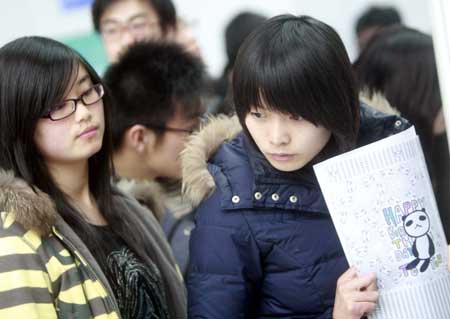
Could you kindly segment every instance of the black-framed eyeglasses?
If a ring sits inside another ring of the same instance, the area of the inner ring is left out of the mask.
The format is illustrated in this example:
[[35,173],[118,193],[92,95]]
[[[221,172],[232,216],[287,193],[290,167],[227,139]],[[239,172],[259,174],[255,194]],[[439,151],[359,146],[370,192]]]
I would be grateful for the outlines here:
[[96,84],[91,87],[81,94],[78,98],[74,99],[68,99],[64,101],[60,104],[51,109],[47,114],[42,117],[47,118],[53,121],[61,120],[70,116],[76,111],[78,102],[82,102],[86,106],[92,105],[101,100],[104,94],[104,89],[102,84]]
[[129,20],[124,23],[121,23],[117,21],[113,21],[106,23],[100,27],[100,31],[103,38],[108,41],[119,41],[125,31],[135,37],[140,38],[138,39],[149,37],[153,35],[152,32],[159,24],[158,19],[150,19],[149,14],[141,13],[136,15]]

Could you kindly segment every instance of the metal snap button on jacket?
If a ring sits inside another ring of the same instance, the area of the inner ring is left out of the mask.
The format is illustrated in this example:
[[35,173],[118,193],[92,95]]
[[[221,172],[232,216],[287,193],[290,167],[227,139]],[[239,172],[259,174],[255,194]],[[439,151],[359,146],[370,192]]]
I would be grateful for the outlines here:
[[289,199],[291,203],[296,203],[298,200],[297,196],[293,195],[289,197]]

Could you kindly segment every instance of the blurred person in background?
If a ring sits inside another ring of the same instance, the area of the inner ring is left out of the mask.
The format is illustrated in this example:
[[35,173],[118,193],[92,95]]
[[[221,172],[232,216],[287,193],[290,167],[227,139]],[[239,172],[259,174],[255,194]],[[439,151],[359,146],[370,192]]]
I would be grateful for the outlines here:
[[401,16],[397,9],[393,7],[383,6],[372,6],[365,11],[361,15],[357,20],[355,29],[357,37],[359,50],[363,50],[372,37],[379,31],[383,28],[397,24],[401,24],[402,20]]
[[198,128],[203,110],[201,96],[204,86],[204,66],[200,59],[177,44],[151,41],[133,44],[116,64],[111,65],[105,74],[104,79],[111,91],[113,99],[112,122],[112,132],[114,153],[113,160],[118,176],[124,179],[118,184],[124,190],[136,197],[140,202],[152,208],[156,205],[160,209],[152,209],[160,223],[161,221],[182,272],[186,276],[188,261],[188,247],[190,232],[193,226],[193,214],[191,204],[181,199],[181,165],[179,156],[189,135]]
[[[377,98],[380,94],[384,96],[391,106],[414,125],[419,136],[434,189],[439,211],[448,243],[450,239],[450,160],[437,71],[433,46],[432,37],[419,31],[403,26],[394,26],[380,31],[365,48],[353,66],[363,98],[370,101]],[[367,102],[372,105],[375,103]]]
[[94,0],[92,7],[92,17],[95,30],[100,33],[109,62],[117,62],[120,56],[132,43],[144,40],[157,40],[172,41],[182,45],[191,52],[200,56],[200,51],[197,43],[188,25],[182,20],[177,18],[175,7],[171,0]]
[[241,45],[247,36],[267,19],[265,16],[251,12],[245,11],[235,16],[228,24],[225,31],[225,45],[227,58],[227,62],[220,78],[216,80],[215,87],[215,91],[219,99],[217,111],[213,113],[222,113],[229,114],[233,112],[232,102],[230,96],[227,96],[227,92],[230,85],[231,74],[238,51]]
[[[116,63],[129,46],[136,42],[148,40],[160,42],[168,42],[180,44],[184,49],[203,60],[200,48],[196,39],[191,25],[187,21],[176,16],[176,9],[172,1],[168,0],[94,0],[92,7],[92,17],[95,30],[100,34],[105,50],[108,59],[110,63]],[[220,99],[216,95],[214,91],[213,82],[209,75],[205,79],[205,89],[202,94],[203,103],[207,112],[214,113],[218,107]]]

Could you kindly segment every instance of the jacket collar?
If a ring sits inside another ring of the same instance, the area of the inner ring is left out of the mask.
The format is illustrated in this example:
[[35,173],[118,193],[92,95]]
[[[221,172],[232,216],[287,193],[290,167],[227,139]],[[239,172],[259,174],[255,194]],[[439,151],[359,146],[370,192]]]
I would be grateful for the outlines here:
[[319,187],[312,171],[312,167],[308,166],[300,170],[299,174],[285,173],[277,170],[271,166],[265,158],[246,137],[242,131],[233,140],[223,144],[216,153],[209,161],[207,168],[209,172],[213,177],[217,187],[221,190],[220,205],[225,210],[264,208],[289,209],[316,212],[327,212]]
[[[278,171],[272,168],[265,158],[247,141],[240,125],[236,116],[232,117],[220,116],[215,118],[211,118],[207,125],[198,132],[190,137],[186,147],[181,156],[183,172],[183,194],[196,206],[218,186],[221,190],[221,206],[225,209],[232,209],[258,207],[279,207],[291,209],[307,209],[322,212],[327,211],[311,165],[305,167],[295,176]],[[393,113],[387,114],[379,112],[361,102],[361,122],[358,140],[358,146],[362,146],[401,131],[410,126],[408,122]]]
[[[181,156],[183,172],[183,194],[195,207],[218,187],[222,190],[220,203],[222,208],[228,210],[247,208],[278,208],[307,210],[323,212],[327,210],[312,170],[312,166],[308,166],[301,170],[301,174],[293,178],[292,174],[288,174],[275,170],[264,157],[246,138],[236,116],[230,117],[221,115],[210,119],[207,125],[198,132],[191,136]],[[228,142],[221,146],[224,142]]]

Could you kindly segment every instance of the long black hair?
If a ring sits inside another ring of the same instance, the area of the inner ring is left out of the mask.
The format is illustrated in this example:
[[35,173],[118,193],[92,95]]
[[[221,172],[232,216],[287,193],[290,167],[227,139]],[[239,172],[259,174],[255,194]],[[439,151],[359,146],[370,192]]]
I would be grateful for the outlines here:
[[[45,161],[37,149],[34,138],[35,129],[39,119],[49,111],[49,107],[59,104],[64,98],[80,65],[84,67],[94,84],[101,83],[101,79],[87,62],[74,50],[56,41],[41,37],[24,37],[13,41],[0,48],[0,167],[12,171],[15,175],[28,183],[32,188],[37,187],[49,195],[54,202],[58,212],[91,249],[101,251],[95,232],[74,206],[69,203],[68,197],[55,183],[51,176]],[[89,171],[89,187],[101,212],[111,228],[127,242],[142,242],[138,227],[132,232],[129,223],[124,223],[117,208],[113,207],[113,192],[111,181],[113,170],[111,155],[112,149],[109,114],[110,106],[110,98],[107,89],[103,98],[105,125],[102,148],[88,159]]]
[[359,105],[356,85],[352,72],[350,61],[340,37],[329,25],[307,16],[281,15],[268,20],[247,37],[240,49],[235,63],[232,80],[233,98],[237,114],[245,132],[249,135],[245,125],[245,118],[252,108],[264,107],[265,103],[274,111],[301,116],[313,124],[323,126],[331,132],[332,136],[329,146],[333,144],[336,151],[343,152],[347,151],[355,146],[359,125]]

